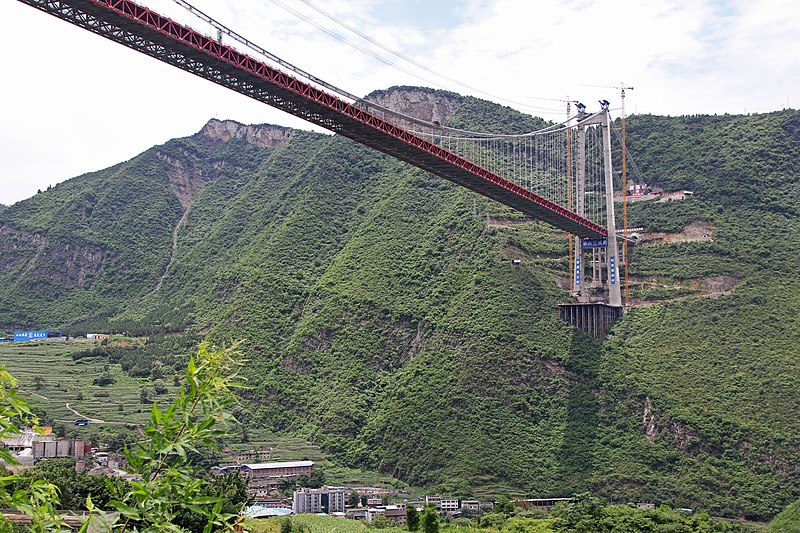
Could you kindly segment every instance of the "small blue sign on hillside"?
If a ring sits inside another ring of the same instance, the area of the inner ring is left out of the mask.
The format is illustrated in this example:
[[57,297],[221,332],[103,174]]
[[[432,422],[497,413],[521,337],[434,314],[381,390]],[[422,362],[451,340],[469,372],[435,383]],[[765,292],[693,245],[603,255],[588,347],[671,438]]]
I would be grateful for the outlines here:
[[608,238],[603,238],[601,239],[583,239],[582,244],[583,249],[601,248],[608,248]]

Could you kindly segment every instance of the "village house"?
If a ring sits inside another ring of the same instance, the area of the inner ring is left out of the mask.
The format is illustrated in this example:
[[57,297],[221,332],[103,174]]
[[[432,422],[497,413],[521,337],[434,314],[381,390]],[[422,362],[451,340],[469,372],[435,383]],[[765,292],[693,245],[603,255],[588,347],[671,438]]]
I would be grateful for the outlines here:
[[250,463],[216,467],[212,469],[212,473],[219,474],[229,471],[238,471],[248,479],[248,491],[254,495],[265,496],[271,492],[277,491],[284,480],[300,477],[299,476],[310,476],[315,462],[306,460],[306,461],[279,462],[263,463]]

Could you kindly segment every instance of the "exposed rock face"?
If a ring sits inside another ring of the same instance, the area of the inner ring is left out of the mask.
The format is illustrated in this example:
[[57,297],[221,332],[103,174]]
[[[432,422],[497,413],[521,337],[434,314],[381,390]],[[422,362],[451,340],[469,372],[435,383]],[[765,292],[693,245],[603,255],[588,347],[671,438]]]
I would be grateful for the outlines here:
[[167,178],[170,186],[178,198],[185,212],[189,207],[193,199],[209,179],[204,176],[203,171],[187,153],[184,153],[182,158],[171,155],[159,150],[156,154],[159,159],[166,163],[167,167]]
[[49,291],[62,286],[87,288],[101,269],[105,253],[102,248],[78,238],[53,242],[45,236],[5,225],[0,225],[0,247],[4,252],[0,257],[0,274],[17,269],[17,277],[24,280],[29,289],[40,292]]
[[52,243],[48,242],[35,257],[30,273],[32,280],[49,279],[51,285],[66,287],[78,287],[85,288],[89,286],[101,269],[105,253],[102,248],[80,239],[75,239],[70,242],[62,241]]
[[656,416],[653,410],[653,406],[651,398],[648,395],[645,400],[642,422],[643,429],[646,437],[649,442],[654,442],[657,432],[657,423]]
[[45,240],[42,235],[36,234],[18,229],[7,225],[0,224],[0,249],[4,251],[0,256],[0,273],[9,272],[19,267],[30,260],[44,244]]
[[208,153],[192,153],[181,147],[177,152],[173,150],[169,152],[158,150],[157,155],[168,167],[167,177],[171,188],[175,193],[185,211],[206,183],[215,179],[206,171],[226,165],[226,160],[215,160],[214,152],[225,143],[236,139],[264,148],[277,148],[284,145],[292,135],[295,130],[278,126],[268,125],[244,125],[235,121],[211,119],[194,137]]
[[198,134],[212,141],[227,142],[233,139],[244,139],[249,143],[266,148],[277,148],[285,144],[293,134],[293,129],[271,125],[244,125],[231,120],[220,121],[216,119],[211,119]]
[[399,87],[393,87],[386,90],[370,93],[366,99],[379,105],[400,113],[430,122],[437,122],[445,126],[450,117],[457,112],[463,101],[463,97],[454,93],[421,88]]

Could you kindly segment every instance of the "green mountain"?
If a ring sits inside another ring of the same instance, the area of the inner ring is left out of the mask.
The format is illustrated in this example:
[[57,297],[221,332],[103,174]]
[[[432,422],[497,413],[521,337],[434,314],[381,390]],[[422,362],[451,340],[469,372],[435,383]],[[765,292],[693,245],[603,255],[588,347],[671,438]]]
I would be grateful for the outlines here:
[[[0,212],[0,328],[59,327],[69,331],[181,332],[220,343],[243,338],[251,389],[244,392],[240,416],[245,422],[308,438],[347,464],[377,469],[409,481],[459,495],[525,494],[529,497],[561,496],[587,490],[621,501],[655,501],[735,517],[770,518],[800,496],[800,278],[797,265],[799,112],[789,110],[768,115],[671,117],[635,116],[629,120],[630,147],[645,180],[668,191],[687,189],[695,194],[686,200],[637,202],[629,206],[630,225],[644,227],[643,243],[631,250],[631,295],[636,305],[603,341],[586,338],[559,321],[555,305],[568,299],[561,286],[569,271],[566,236],[542,223],[527,221],[507,209],[343,138],[265,125],[255,126],[212,120],[199,133],[158,146],[112,168],[74,178]],[[399,88],[370,95],[404,111],[459,127],[521,133],[541,126],[541,120],[474,98],[417,88]]]
[[768,531],[777,533],[782,532],[800,531],[800,499],[790,505],[784,510],[779,513],[769,524]]

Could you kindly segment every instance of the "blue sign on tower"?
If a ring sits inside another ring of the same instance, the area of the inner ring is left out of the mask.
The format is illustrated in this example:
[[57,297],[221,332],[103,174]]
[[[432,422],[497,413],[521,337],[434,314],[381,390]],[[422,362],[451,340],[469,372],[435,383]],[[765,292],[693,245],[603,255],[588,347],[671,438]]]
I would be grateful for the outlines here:
[[601,239],[583,239],[582,244],[583,249],[595,248],[604,248],[608,247],[608,238],[603,238]]
[[615,256],[610,256],[609,260],[610,266],[610,272],[609,274],[610,278],[610,282],[612,285],[616,283],[616,275]]
[[580,285],[581,281],[581,262],[580,257],[576,257],[575,268],[575,281],[576,285]]

